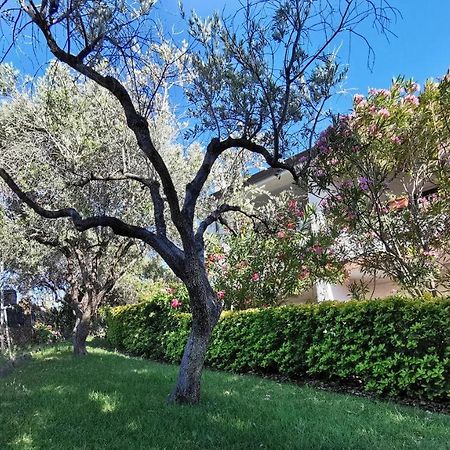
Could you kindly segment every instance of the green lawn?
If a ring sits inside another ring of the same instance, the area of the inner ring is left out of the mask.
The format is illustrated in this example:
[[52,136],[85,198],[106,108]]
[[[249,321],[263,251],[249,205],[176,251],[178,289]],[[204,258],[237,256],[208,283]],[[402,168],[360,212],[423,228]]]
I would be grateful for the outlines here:
[[265,380],[255,377],[222,373],[206,372],[204,378],[204,391],[201,405],[195,407],[166,405],[165,399],[173,384],[177,371],[176,367],[128,357],[93,347],[89,356],[77,361],[66,348],[50,349],[34,355],[34,360],[8,377],[0,380],[0,449],[259,449],[263,448],[278,449],[450,449],[450,417],[407,407]]

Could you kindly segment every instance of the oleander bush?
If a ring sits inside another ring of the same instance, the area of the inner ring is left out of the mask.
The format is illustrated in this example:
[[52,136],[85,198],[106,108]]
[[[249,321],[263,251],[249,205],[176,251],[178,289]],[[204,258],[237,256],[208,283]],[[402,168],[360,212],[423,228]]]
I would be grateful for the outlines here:
[[[367,391],[394,397],[410,397],[440,401],[450,401],[450,299],[417,299],[393,297],[387,299],[367,301],[327,302],[316,305],[289,306],[224,313],[214,331],[207,358],[207,365],[220,370],[274,374],[297,378],[310,378],[339,380],[359,384]],[[144,303],[113,308],[106,312],[107,338],[117,348],[132,354],[170,362],[179,362],[190,329],[190,316],[170,308],[166,302],[153,301]]]

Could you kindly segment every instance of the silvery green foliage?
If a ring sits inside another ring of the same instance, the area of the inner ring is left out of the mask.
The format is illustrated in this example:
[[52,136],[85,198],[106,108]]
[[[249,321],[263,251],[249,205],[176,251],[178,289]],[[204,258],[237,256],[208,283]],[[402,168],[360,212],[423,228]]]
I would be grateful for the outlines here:
[[[152,201],[137,181],[125,178],[124,173],[146,178],[156,177],[155,172],[136,146],[122,113],[112,96],[92,82],[79,81],[66,69],[55,63],[50,66],[45,76],[37,81],[32,89],[19,87],[11,82],[12,67],[4,71],[6,80],[10,84],[8,97],[0,107],[0,126],[3,145],[0,160],[32,196],[48,208],[71,204],[87,215],[111,214],[133,223],[145,223],[152,229]],[[100,270],[91,271],[101,279],[111,265],[114,252],[124,241],[105,229],[94,229],[80,235],[67,221],[46,221],[19,204],[5,189],[5,201],[13,202],[15,212],[6,225],[5,236],[14,236],[13,240],[6,239],[4,249],[9,267],[16,275],[15,280],[24,292],[32,288],[44,289],[60,296],[68,289],[67,261],[59,246],[67,245],[81,253],[84,265],[102,264]],[[160,98],[159,114],[150,121],[155,144],[176,177],[179,196],[183,198],[185,185],[201,162],[202,150],[199,144],[193,143],[186,152],[176,141],[178,130],[166,99]],[[249,162],[246,153],[225,157],[215,168],[205,195],[199,203],[197,212],[204,216],[219,202],[230,200],[250,210],[251,188],[243,186],[242,170]],[[130,263],[136,252],[131,252],[122,261],[124,266]],[[95,252],[107,243],[107,250],[100,257]],[[175,229],[171,228],[173,239],[178,240]],[[84,282],[80,272],[76,282]],[[211,197],[211,192],[221,192]],[[48,244],[59,242],[56,247]]]
[[18,73],[11,64],[0,64],[0,97],[9,95],[14,89],[17,81]]
[[[35,198],[48,208],[71,205],[88,215],[110,214],[133,223],[144,223],[152,229],[152,203],[148,192],[143,190],[139,182],[127,177],[151,179],[157,177],[156,172],[136,145],[120,107],[110,94],[92,82],[79,80],[60,64],[53,63],[49,68],[45,76],[37,81],[33,90],[16,88],[0,109],[0,128],[3,141],[1,162],[16,178],[26,190],[34,192]],[[183,199],[184,188],[202,162],[203,152],[201,146],[195,142],[186,150],[176,141],[181,125],[177,125],[166,98],[159,97],[158,113],[149,122],[155,145],[175,177],[178,194]],[[250,160],[244,152],[225,157],[214,169],[212,176],[197,210],[199,217],[208,213],[218,202],[231,201],[249,208],[251,187],[243,187],[243,173]],[[219,190],[221,195],[209,195]],[[61,226],[56,222],[52,222],[50,226]],[[176,232],[172,230],[173,238],[177,240]]]
[[[198,42],[202,50],[192,56],[192,65],[198,75],[193,81],[187,94],[192,103],[191,113],[197,120],[197,130],[211,130],[218,136],[244,136],[272,149],[276,158],[284,158],[309,148],[318,123],[327,116],[326,102],[341,84],[345,77],[347,67],[340,67],[333,43],[324,44],[324,37],[337,27],[338,16],[331,18],[329,24],[324,20],[320,32],[318,23],[323,19],[322,15],[332,13],[325,2],[299,1],[270,1],[265,3],[263,9],[261,2],[249,2],[231,18],[222,20],[216,14],[204,21],[194,14],[190,20],[190,30],[194,40]],[[322,39],[315,39],[323,31]],[[353,21],[350,15],[346,20]]]

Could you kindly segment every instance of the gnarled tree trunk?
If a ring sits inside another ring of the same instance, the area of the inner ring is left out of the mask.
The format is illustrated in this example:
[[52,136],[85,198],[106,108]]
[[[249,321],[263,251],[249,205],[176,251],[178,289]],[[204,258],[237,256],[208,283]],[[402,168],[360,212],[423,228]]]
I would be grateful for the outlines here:
[[169,402],[184,404],[194,404],[199,402],[200,398],[200,383],[207,350],[211,335],[212,329],[203,329],[193,325],[191,332],[186,345],[180,366],[177,382],[175,388],[169,398]]
[[189,292],[192,314],[192,325],[191,332],[184,350],[175,387],[168,399],[169,403],[188,404],[195,404],[199,402],[200,398],[200,390],[201,378],[207,351],[213,329],[219,318],[221,311],[221,305],[210,285],[204,268],[200,268],[199,273],[186,283]]

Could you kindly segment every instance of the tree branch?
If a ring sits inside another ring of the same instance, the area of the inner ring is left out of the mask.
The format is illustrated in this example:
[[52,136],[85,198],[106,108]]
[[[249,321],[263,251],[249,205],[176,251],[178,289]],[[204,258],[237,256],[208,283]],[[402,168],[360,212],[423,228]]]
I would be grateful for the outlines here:
[[233,211],[238,212],[243,212],[241,208],[237,206],[228,205],[224,204],[220,206],[213,212],[202,221],[199,226],[196,233],[196,239],[201,240],[206,230],[210,225],[219,220],[220,216],[224,213]]
[[[227,212],[238,212],[252,220],[255,227],[255,222],[257,221],[262,223],[268,231],[272,233],[276,231],[276,230],[271,229],[270,225],[262,218],[256,215],[245,212],[241,207],[233,205],[223,204],[214,211],[201,222],[198,228],[195,236],[196,238],[197,244],[203,244],[203,236],[209,226],[214,223],[222,220],[222,215]],[[225,225],[229,228],[228,224]]]
[[160,177],[163,187],[165,195],[168,201],[173,221],[182,238],[186,236],[187,232],[184,219],[180,211],[180,207],[177,193],[174,184],[167,167],[161,156],[156,149],[151,138],[147,120],[136,111],[132,100],[127,90],[119,80],[111,76],[104,76],[91,67],[83,63],[84,53],[80,55],[76,56],[65,51],[59,46],[50,30],[50,26],[45,18],[36,8],[28,7],[23,0],[20,4],[24,10],[41,31],[52,54],[59,60],[65,63],[78,72],[99,84],[110,92],[115,96],[122,106],[127,120],[127,125],[134,133],[139,147],[151,162]]
[[187,186],[185,200],[181,214],[185,214],[190,224],[193,222],[195,207],[198,198],[215,162],[220,155],[227,150],[233,148],[242,148],[254,153],[262,155],[269,166],[273,168],[279,168],[288,171],[292,176],[296,183],[300,179],[298,174],[293,166],[282,162],[275,158],[264,146],[260,145],[249,139],[245,138],[235,138],[229,137],[222,141],[216,138],[212,139],[207,147],[203,161],[195,177]]
[[0,176],[8,186],[19,198],[24,203],[42,217],[49,219],[70,218],[77,230],[81,232],[92,228],[101,227],[110,227],[115,234],[126,237],[139,239],[149,245],[160,254],[177,276],[182,276],[184,271],[184,252],[164,236],[158,235],[144,228],[126,223],[118,218],[104,215],[102,216],[94,216],[83,218],[75,208],[67,208],[55,210],[50,210],[43,208],[35,202],[24,192],[19,187],[4,169],[0,168]]

